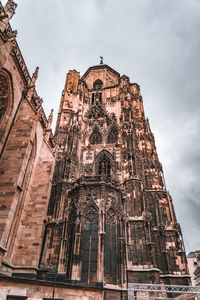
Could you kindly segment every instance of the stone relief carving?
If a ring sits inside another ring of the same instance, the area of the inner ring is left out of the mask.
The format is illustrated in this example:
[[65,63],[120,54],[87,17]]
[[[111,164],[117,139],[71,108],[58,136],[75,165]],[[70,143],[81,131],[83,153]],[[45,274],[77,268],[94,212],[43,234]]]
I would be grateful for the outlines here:
[[85,166],[85,171],[86,175],[92,175],[93,171],[93,164],[91,163],[86,163]]
[[116,216],[114,210],[111,208],[109,208],[106,215],[106,223],[111,225],[115,225],[116,221]]
[[86,160],[92,160],[93,158],[93,152],[92,151],[88,151],[87,153],[86,151]]

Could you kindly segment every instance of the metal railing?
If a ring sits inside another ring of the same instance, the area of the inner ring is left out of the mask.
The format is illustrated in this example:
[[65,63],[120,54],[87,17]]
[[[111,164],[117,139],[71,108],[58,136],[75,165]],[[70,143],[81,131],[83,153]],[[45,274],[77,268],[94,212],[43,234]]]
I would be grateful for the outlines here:
[[155,284],[130,283],[128,285],[128,299],[130,300],[134,300],[139,299],[137,300],[146,299],[155,299],[153,300],[160,299],[178,299],[200,299],[200,286],[171,285]]

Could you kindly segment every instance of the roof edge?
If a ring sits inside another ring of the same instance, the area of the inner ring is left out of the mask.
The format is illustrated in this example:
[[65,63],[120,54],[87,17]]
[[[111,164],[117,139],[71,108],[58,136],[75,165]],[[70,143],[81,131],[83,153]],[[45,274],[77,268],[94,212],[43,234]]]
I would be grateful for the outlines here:
[[97,65],[89,67],[86,72],[85,72],[81,78],[82,79],[84,79],[88,74],[91,70],[98,69],[106,68],[110,70],[112,72],[117,75],[118,78],[120,78],[120,74],[112,68],[105,64],[99,64],[101,65]]

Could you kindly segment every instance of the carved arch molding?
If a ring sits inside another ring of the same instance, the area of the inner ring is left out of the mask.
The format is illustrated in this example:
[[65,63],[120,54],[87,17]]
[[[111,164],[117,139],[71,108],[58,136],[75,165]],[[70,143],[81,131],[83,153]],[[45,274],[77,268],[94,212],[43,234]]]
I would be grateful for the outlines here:
[[9,89],[9,80],[7,76],[3,73],[1,71],[0,76],[0,120],[1,120],[7,109],[8,105]]
[[12,79],[10,75],[6,70],[2,69],[0,72],[0,141],[1,141],[5,133],[7,125],[8,125],[8,121],[10,118],[13,106],[13,90]]

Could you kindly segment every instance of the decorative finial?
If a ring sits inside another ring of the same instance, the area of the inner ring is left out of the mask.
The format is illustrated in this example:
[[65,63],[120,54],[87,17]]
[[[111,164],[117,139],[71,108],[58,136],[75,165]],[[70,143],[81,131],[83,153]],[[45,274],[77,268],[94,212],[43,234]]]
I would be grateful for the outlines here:
[[38,77],[38,75],[39,67],[36,67],[35,71],[32,76],[30,83],[31,87],[35,86],[35,83]]
[[17,7],[17,5],[14,1],[10,0],[8,0],[4,7],[4,9],[0,9],[0,31],[4,32],[8,27],[9,22],[13,15],[14,15],[16,7]]
[[34,73],[33,72],[33,77],[37,79],[38,75],[39,67],[37,66]]
[[8,23],[10,19],[11,19],[15,12],[15,10],[17,6],[17,4],[12,0],[8,0],[4,7],[5,12],[7,15],[8,19],[6,20],[7,22]]
[[49,116],[48,119],[48,129],[52,128],[51,127],[52,122],[53,118],[53,110],[52,108]]
[[103,63],[103,58],[104,57],[100,56],[100,65],[104,64]]

